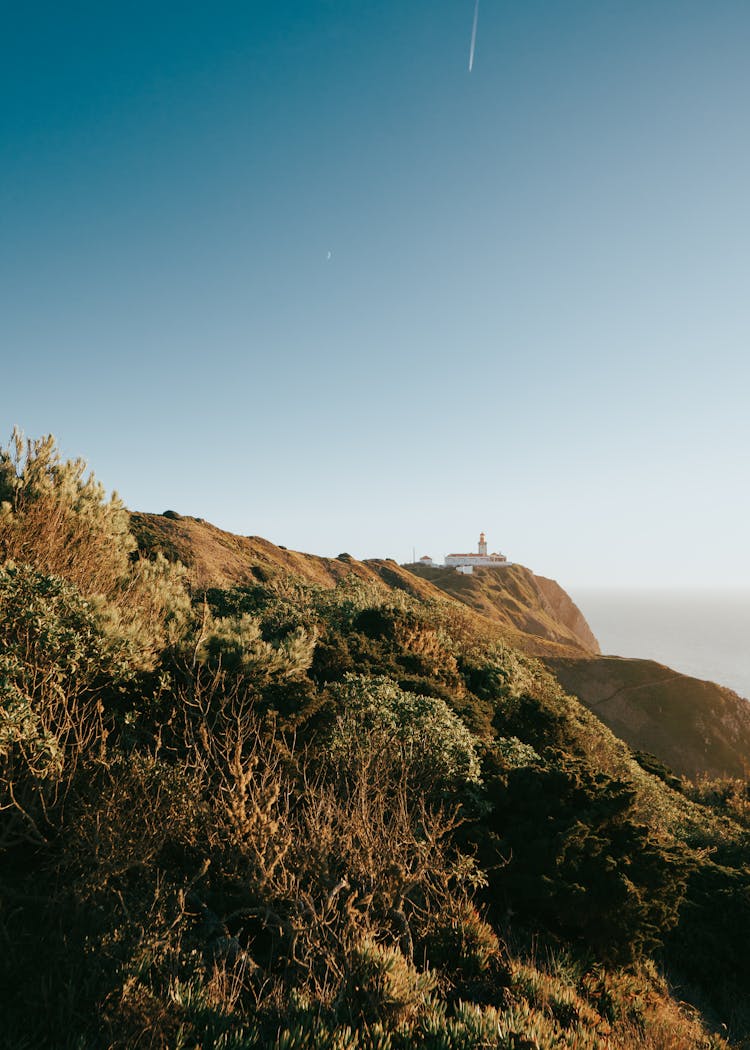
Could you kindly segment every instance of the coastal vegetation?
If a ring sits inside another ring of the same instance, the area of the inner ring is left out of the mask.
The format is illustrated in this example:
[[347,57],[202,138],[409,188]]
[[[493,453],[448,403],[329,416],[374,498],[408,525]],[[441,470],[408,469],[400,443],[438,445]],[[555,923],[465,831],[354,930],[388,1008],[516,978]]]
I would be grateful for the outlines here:
[[[505,1050],[688,1050],[750,1047],[750,788],[742,777],[690,780],[617,737],[539,661],[516,647],[517,632],[390,564],[373,572],[348,557],[302,569],[297,555],[245,558],[242,578],[205,580],[148,516],[133,516],[77,463],[62,460],[51,438],[26,442],[17,433],[0,454],[0,984],[2,1045],[17,1048],[181,1047],[372,1050],[494,1048]],[[562,626],[554,643],[574,644]]]

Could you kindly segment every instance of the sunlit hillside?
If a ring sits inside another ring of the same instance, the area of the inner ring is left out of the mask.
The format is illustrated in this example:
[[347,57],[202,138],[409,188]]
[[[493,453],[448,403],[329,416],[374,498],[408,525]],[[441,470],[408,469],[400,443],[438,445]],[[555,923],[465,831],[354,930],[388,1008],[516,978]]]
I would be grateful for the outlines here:
[[560,592],[523,569],[467,591],[386,561],[317,558],[230,534],[180,514],[132,515],[74,463],[61,460],[52,441],[19,441],[0,453],[0,994],[3,1004],[2,1044],[9,1047],[318,1048],[501,1048],[505,1050],[691,1050],[750,1046],[750,916],[750,804],[744,779],[683,779],[657,756],[632,747],[560,683],[578,662],[602,660]]

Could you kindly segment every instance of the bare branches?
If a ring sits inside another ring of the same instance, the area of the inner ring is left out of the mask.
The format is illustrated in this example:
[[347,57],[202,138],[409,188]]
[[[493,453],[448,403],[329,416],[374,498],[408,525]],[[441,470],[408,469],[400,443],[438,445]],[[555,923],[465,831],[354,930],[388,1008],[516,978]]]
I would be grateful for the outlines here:
[[290,751],[288,743],[258,719],[249,694],[235,681],[229,688],[219,672],[192,677],[182,697],[190,766],[203,777],[213,816],[209,838],[217,866],[245,900],[222,917],[223,924],[263,929],[275,939],[275,956],[284,960],[287,974],[319,996],[346,981],[352,953],[368,938],[399,946],[408,960],[414,957],[414,945],[430,916],[444,907],[446,898],[466,899],[470,880],[471,859],[457,855],[452,842],[460,820],[458,810],[432,805],[424,794],[415,793],[405,770],[364,738],[344,776],[340,768]]

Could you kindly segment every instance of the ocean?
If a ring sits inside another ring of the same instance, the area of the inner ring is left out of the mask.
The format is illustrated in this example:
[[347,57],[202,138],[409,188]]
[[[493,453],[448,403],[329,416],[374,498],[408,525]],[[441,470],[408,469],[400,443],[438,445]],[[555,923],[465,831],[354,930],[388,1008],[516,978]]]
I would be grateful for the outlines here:
[[750,591],[665,590],[612,590],[581,588],[570,591],[571,596],[581,610],[598,640],[603,654],[653,659],[683,673],[727,686],[746,698],[750,698]]

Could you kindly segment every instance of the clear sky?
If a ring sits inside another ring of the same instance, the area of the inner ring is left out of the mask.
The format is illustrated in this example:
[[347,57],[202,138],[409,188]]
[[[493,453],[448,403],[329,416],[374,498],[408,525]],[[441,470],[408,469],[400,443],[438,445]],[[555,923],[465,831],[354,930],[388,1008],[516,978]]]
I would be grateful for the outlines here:
[[469,548],[484,528],[491,546],[564,584],[749,585],[750,431],[750,5],[744,0],[481,0],[473,73],[467,71],[474,0],[354,0],[5,4],[0,39],[0,421],[5,437],[15,422],[33,437],[53,431],[66,455],[81,456],[134,510],[172,509],[313,553],[406,558]]

